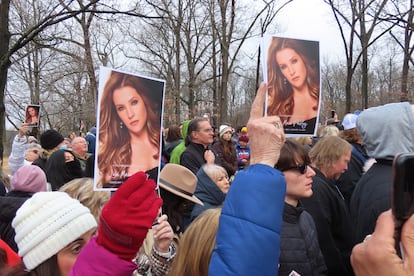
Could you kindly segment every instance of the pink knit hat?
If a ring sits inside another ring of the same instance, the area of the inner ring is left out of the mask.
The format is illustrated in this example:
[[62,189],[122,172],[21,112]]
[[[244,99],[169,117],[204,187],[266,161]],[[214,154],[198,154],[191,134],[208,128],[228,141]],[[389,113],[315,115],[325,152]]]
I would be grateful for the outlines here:
[[46,175],[40,167],[33,165],[24,165],[17,170],[14,174],[11,180],[11,191],[33,192],[32,193],[43,191],[47,191],[47,184]]

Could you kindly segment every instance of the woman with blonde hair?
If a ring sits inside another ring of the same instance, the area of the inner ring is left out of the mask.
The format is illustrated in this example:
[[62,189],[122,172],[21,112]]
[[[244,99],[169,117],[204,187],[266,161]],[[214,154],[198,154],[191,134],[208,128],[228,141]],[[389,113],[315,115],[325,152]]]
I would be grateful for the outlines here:
[[117,187],[131,175],[139,171],[145,171],[152,179],[157,180],[160,151],[161,107],[164,82],[162,82],[114,71],[112,71],[108,80],[105,85],[100,104],[99,149],[98,157],[99,179],[98,187]]
[[320,137],[333,136],[339,136],[340,131],[339,130],[335,125],[327,125],[321,130]]
[[109,201],[110,197],[110,191],[93,191],[93,179],[84,177],[71,180],[61,187],[60,187],[59,191],[67,193],[71,197],[80,201],[84,206],[88,207],[95,219],[99,222],[99,216],[102,209],[105,204]]
[[221,208],[212,208],[204,212],[192,222],[180,239],[180,244],[177,250],[176,256],[173,262],[171,272],[167,275],[172,276],[190,275],[208,276],[208,269],[212,252],[216,243],[216,236]]
[[217,207],[221,206],[225,199],[227,193],[230,187],[229,177],[225,168],[215,164],[206,164],[201,167],[197,173],[197,184],[196,189],[194,195],[203,202],[203,205],[195,205],[191,213],[191,220],[193,220],[203,212],[208,209]]

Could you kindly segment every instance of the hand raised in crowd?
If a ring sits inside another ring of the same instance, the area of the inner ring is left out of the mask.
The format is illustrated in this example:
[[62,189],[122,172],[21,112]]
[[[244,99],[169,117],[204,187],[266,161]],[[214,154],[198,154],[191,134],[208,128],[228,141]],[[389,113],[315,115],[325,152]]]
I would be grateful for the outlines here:
[[155,191],[156,184],[153,180],[149,179],[144,172],[138,172],[127,179],[115,193],[101,211],[100,220],[100,224],[98,228],[98,244],[115,254],[120,258],[126,260],[132,260],[136,255],[142,244],[157,215],[162,204],[162,200],[157,195]]
[[18,136],[21,137],[25,136],[29,129],[29,128],[28,124],[22,124],[19,128],[18,132]]
[[395,241],[393,237],[394,233],[394,222],[391,210],[381,214],[378,218],[374,233],[363,242],[355,246],[353,249],[351,257],[351,263],[356,275],[362,275],[367,276],[371,275],[380,276],[386,276],[390,275],[397,276],[414,275],[414,215],[407,220],[403,226],[401,235],[401,239],[405,253],[405,259],[403,260],[398,256],[394,245]]
[[215,160],[215,156],[213,152],[210,150],[206,150],[204,153],[204,158],[206,161],[206,163],[210,164],[214,164]]
[[263,117],[264,105],[266,95],[267,83],[262,83],[259,88],[255,99],[252,105],[250,116],[247,126],[249,130],[249,137],[251,154],[250,157],[250,165],[255,164],[265,164],[273,167],[279,159],[281,147],[282,147],[285,141],[285,137],[282,123],[278,116],[271,116]]
[[154,246],[157,251],[163,253],[167,253],[174,237],[174,233],[169,223],[168,222],[168,218],[165,214],[163,215],[157,219],[157,224],[153,227],[154,231]]

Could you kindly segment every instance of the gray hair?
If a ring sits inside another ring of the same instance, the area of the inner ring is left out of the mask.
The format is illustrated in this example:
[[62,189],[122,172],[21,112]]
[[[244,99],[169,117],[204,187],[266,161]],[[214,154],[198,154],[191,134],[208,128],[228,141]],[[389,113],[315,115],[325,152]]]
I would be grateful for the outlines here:
[[204,171],[210,178],[213,182],[216,182],[217,180],[223,172],[228,178],[228,174],[226,170],[221,166],[214,164],[205,164],[201,167]]

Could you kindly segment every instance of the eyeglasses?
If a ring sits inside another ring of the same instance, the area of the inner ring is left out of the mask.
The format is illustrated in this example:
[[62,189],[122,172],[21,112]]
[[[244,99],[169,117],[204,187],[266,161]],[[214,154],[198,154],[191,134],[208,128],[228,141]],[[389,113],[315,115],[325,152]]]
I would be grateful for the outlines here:
[[300,172],[301,174],[305,174],[307,171],[307,167],[308,169],[309,164],[305,163],[306,164],[301,164],[294,166],[289,167],[283,170],[283,171],[292,170],[296,170]]
[[207,133],[213,132],[213,128],[209,128],[207,129],[199,130]]

